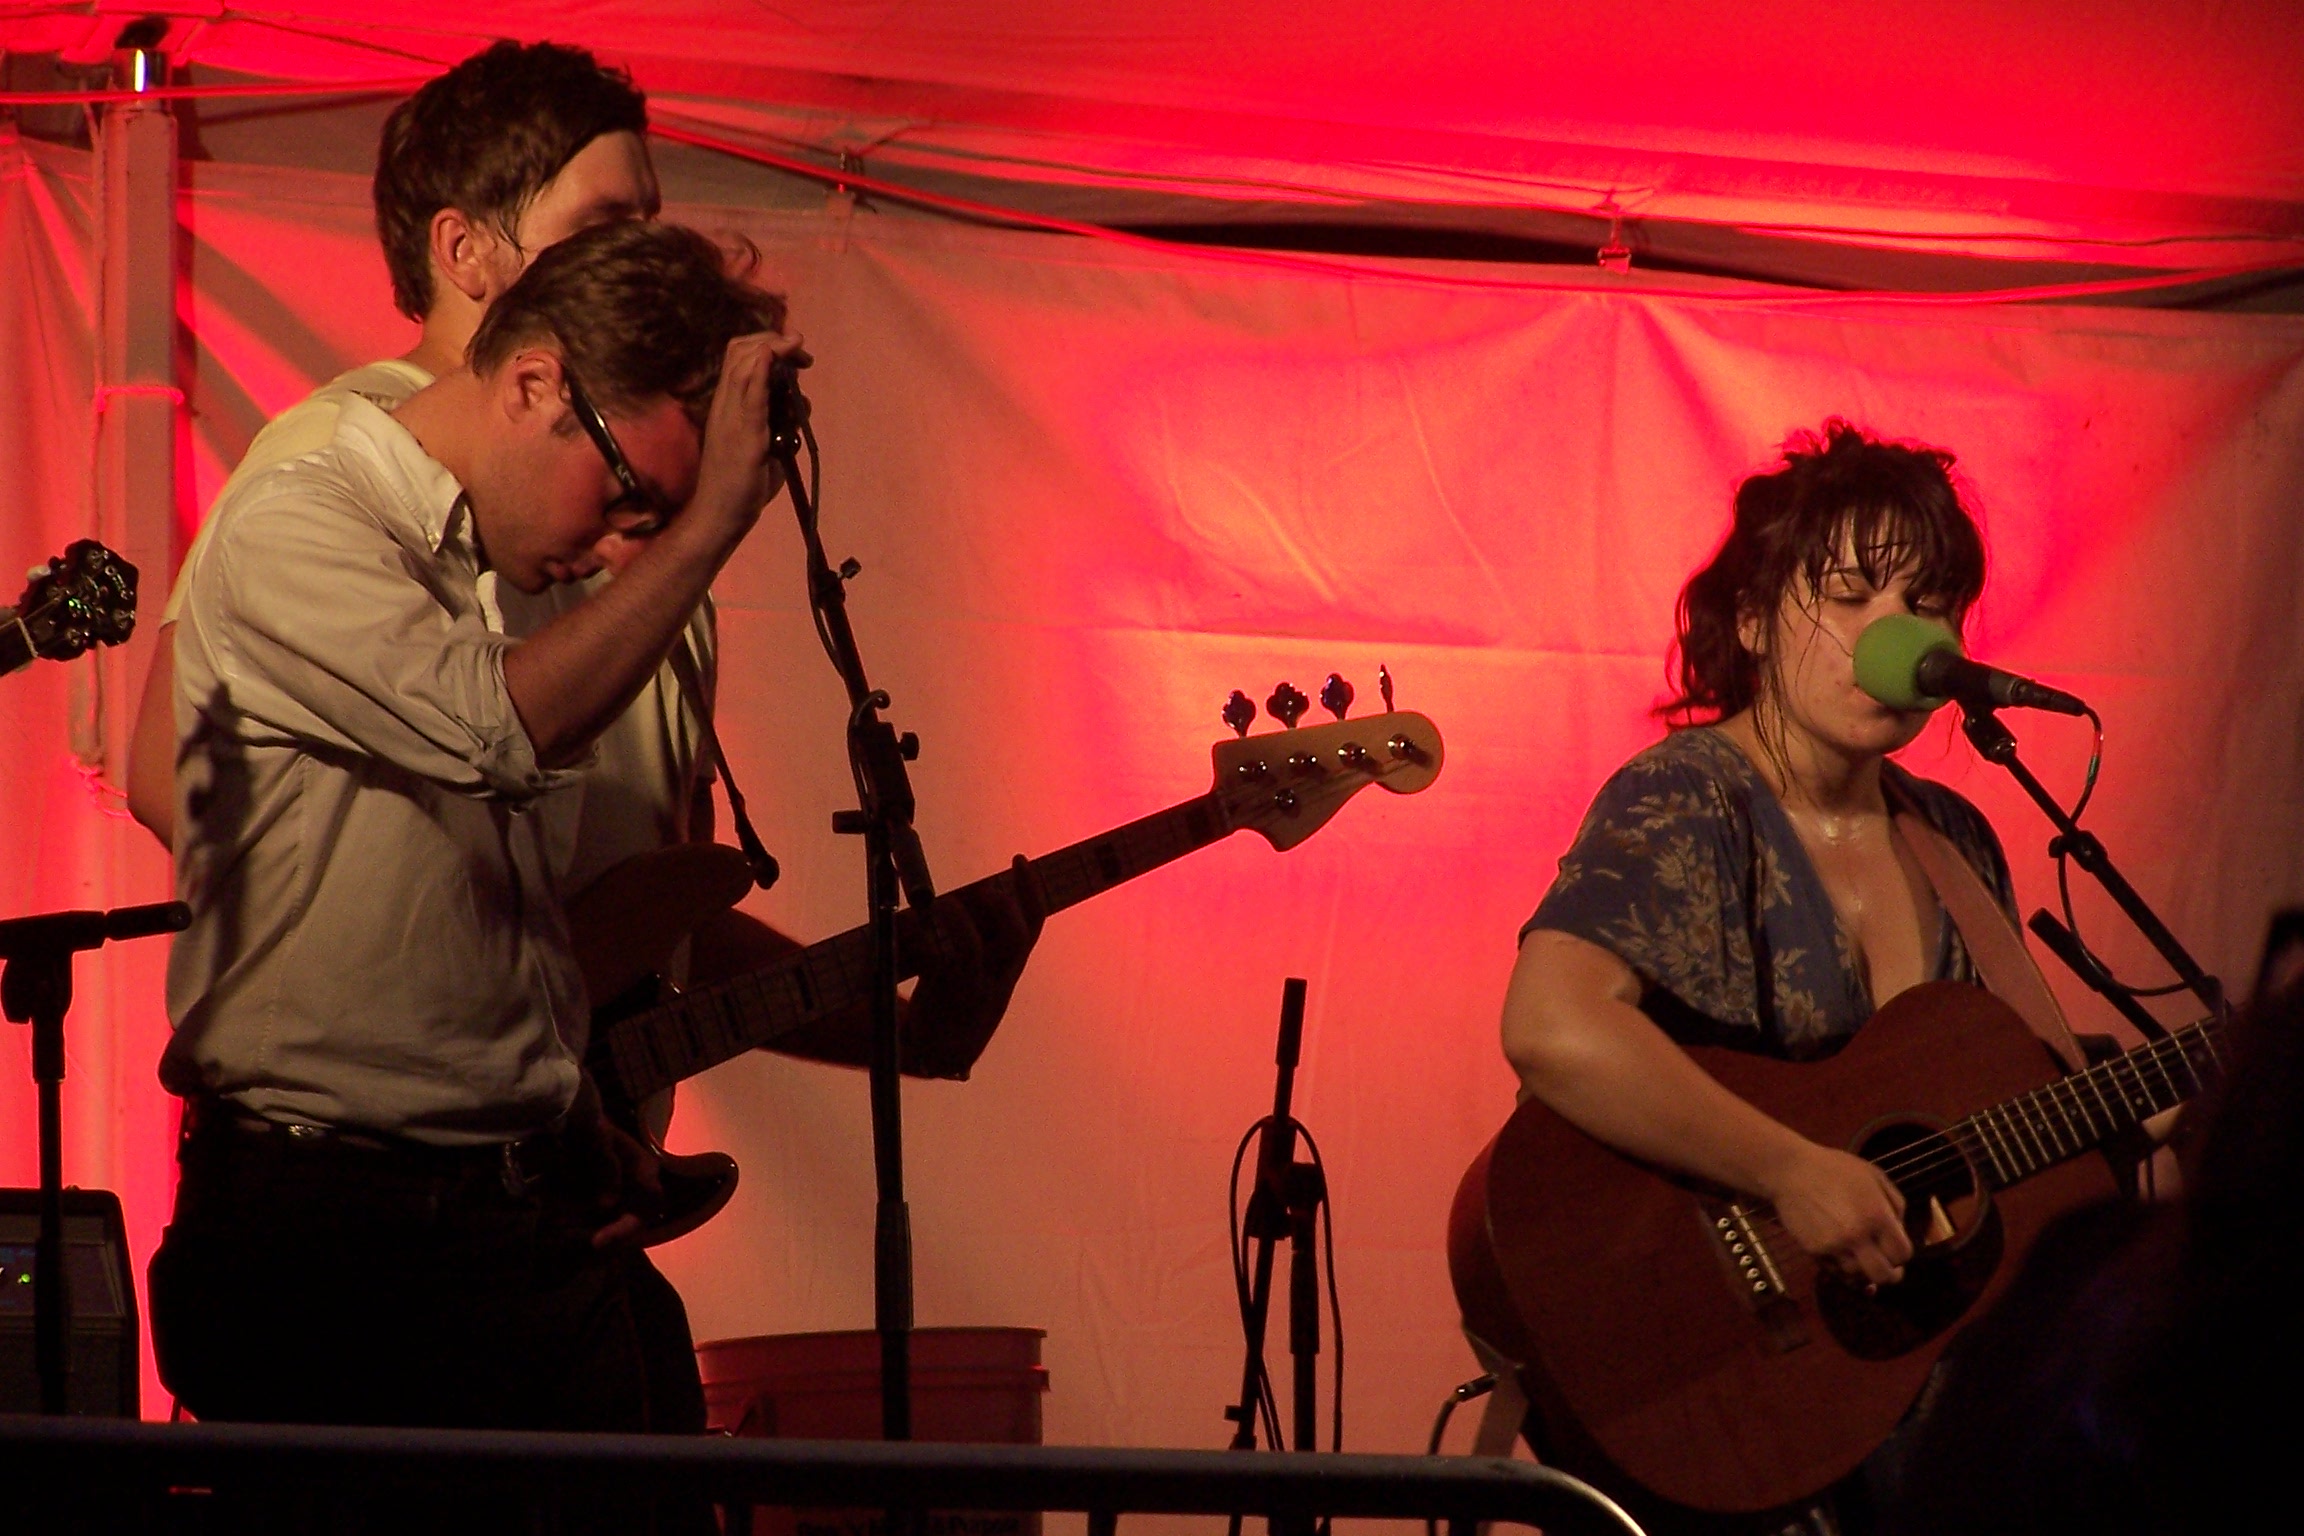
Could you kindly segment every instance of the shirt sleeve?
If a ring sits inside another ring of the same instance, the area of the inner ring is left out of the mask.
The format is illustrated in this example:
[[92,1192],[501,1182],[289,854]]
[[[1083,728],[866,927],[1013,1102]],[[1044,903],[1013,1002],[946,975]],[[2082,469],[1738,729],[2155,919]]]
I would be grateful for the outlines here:
[[[332,438],[340,409],[340,400],[324,389],[288,408],[260,429],[213,501],[212,508],[223,505],[239,486],[268,470],[326,446]],[[213,515],[203,521],[173,583],[161,622],[172,626],[182,618],[185,594],[210,537]]]
[[1546,895],[1521,934],[1540,929],[1568,933],[1608,949],[1633,969],[1647,991],[1666,993],[1684,1009],[1725,1024],[1747,1023],[1753,1011],[1749,892],[1739,872],[1751,861],[1736,854],[1740,823],[1720,786],[1697,768],[1660,754],[1644,754],[1621,769],[1599,792]]
[[187,669],[180,685],[205,677],[215,696],[189,700],[214,729],[365,754],[456,793],[527,800],[569,781],[576,771],[542,768],[505,685],[502,658],[515,641],[488,629],[476,606],[432,585],[440,577],[358,509],[283,490],[242,505],[222,527],[187,592],[185,612],[194,633],[179,641],[202,648],[205,666]]

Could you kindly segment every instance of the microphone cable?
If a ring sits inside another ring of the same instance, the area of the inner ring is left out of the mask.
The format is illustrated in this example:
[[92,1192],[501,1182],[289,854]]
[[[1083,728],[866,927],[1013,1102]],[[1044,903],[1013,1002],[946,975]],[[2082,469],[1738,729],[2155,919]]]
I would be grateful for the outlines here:
[[[2118,979],[2109,964],[2090,948],[2080,934],[2069,878],[2071,842],[2061,834],[2051,841],[2049,851],[2055,862],[2059,898],[2064,923],[2079,953],[2110,989],[2131,1000],[2163,997],[2190,990],[2182,979],[2154,987],[2135,987]],[[2090,802],[2097,784],[2103,750],[2104,728],[2100,715],[2091,707],[2085,711],[2094,735],[2080,795],[2067,815],[2076,827]]]
[[[1462,1404],[1487,1395],[1499,1385],[1495,1373],[1484,1373],[1453,1388],[1444,1399],[1438,1412],[1427,1445],[1427,1455],[1436,1456],[1440,1454],[1446,1429],[1456,1409]],[[1437,1520],[1428,1516],[1425,1521],[1427,1536],[1439,1536]]]

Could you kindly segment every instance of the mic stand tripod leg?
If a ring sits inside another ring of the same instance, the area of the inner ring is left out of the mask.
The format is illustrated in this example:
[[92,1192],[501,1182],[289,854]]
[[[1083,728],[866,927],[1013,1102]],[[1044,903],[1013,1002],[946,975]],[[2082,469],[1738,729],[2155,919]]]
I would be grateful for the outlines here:
[[1269,1231],[1258,1230],[1267,1225],[1257,1203],[1252,1200],[1247,1224],[1255,1245],[1249,1296],[1243,1320],[1247,1344],[1240,1402],[1226,1409],[1225,1416],[1237,1424],[1229,1449],[1254,1450],[1257,1442],[1257,1428],[1263,1408],[1263,1364],[1275,1253],[1275,1239]]
[[[1246,1350],[1241,1395],[1238,1404],[1225,1408],[1225,1416],[1237,1426],[1228,1449],[1251,1452],[1256,1448],[1259,1419],[1264,1405],[1263,1364],[1276,1240],[1270,1230],[1270,1207],[1261,1189],[1251,1200],[1245,1227],[1255,1245],[1249,1290],[1243,1315]],[[1242,1516],[1236,1513],[1228,1517],[1228,1536],[1241,1536]]]

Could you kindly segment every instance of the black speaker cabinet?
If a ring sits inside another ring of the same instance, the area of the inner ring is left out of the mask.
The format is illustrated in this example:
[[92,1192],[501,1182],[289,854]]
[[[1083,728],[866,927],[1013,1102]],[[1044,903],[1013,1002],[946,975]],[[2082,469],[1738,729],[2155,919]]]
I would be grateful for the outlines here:
[[[120,1201],[110,1192],[67,1188],[62,1195],[66,1287],[70,1298],[70,1327],[66,1344],[66,1407],[73,1414],[137,1417],[139,1410],[140,1377],[137,1304]],[[38,1413],[42,1404],[36,1366],[33,1299],[40,1198],[35,1189],[0,1189],[0,1412]]]

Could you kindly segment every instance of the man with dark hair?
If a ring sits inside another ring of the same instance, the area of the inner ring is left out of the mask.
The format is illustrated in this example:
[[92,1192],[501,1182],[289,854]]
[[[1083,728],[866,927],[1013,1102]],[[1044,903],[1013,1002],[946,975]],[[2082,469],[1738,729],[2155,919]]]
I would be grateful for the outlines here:
[[[165,1084],[188,1101],[176,1214],[150,1270],[155,1353],[170,1389],[200,1418],[637,1430],[699,1428],[695,1367],[683,1320],[665,1324],[663,1281],[600,1206],[604,1187],[651,1178],[649,1154],[605,1123],[583,1071],[584,999],[557,892],[551,793],[581,771],[590,743],[641,688],[779,482],[767,444],[769,369],[791,347],[781,302],[732,276],[710,240],[677,226],[624,222],[587,230],[541,255],[496,305],[459,368],[390,413],[350,397],[323,448],[240,481],[213,512],[208,550],[186,580],[175,698],[183,784],[176,881],[195,917],[171,956]],[[1014,900],[970,910],[977,1003],[997,1019],[1034,935]],[[614,582],[517,638],[487,584],[538,595],[592,574],[611,533],[638,546]]]
[[[399,309],[424,327],[417,346],[402,358],[382,360],[341,374],[260,431],[219,499],[244,479],[328,443],[343,402],[358,397],[389,411],[457,365],[492,300],[512,284],[535,254],[576,231],[613,220],[654,217],[661,198],[645,145],[646,102],[622,72],[604,68],[579,48],[504,41],[465,60],[400,104],[387,120],[373,187],[378,228]],[[699,700],[683,699],[669,671],[646,688],[628,720],[603,747],[603,774],[652,779],[637,799],[654,813],[641,819],[686,829]],[[180,600],[172,594],[133,732],[127,779],[128,809],[163,842],[171,842],[175,817],[171,638]],[[686,636],[702,678],[711,677],[711,613],[704,606]],[[643,845],[613,838],[568,876],[586,877]],[[190,579],[207,544],[204,529],[179,573],[179,588]]]
[[[183,783],[177,886],[195,917],[172,954],[165,1084],[188,1100],[177,1211],[150,1276],[155,1348],[170,1388],[201,1418],[663,1429],[633,1294],[652,1272],[637,1249],[595,1241],[600,1158],[636,1152],[605,1130],[582,1079],[583,995],[556,897],[547,795],[578,772],[590,742],[644,683],[778,483],[766,446],[766,379],[781,338],[782,303],[729,277],[709,240],[677,227],[622,223],[554,247],[514,289],[486,365],[450,372],[391,415],[353,396],[323,449],[242,480],[214,509],[207,552],[185,582],[176,699]],[[590,575],[606,534],[662,525],[604,591],[515,640],[479,576],[528,594]],[[585,387],[650,504],[639,507],[571,413]]]
[[[469,309],[469,321],[446,328],[468,337],[487,301],[476,278],[493,277],[500,292],[535,252],[582,227],[616,218],[654,216],[658,193],[642,138],[647,128],[645,100],[622,71],[604,69],[585,51],[554,44],[500,41],[431,82],[392,112],[385,126],[372,188],[377,227],[399,312],[428,326],[449,310]],[[455,356],[438,355],[441,372]]]

